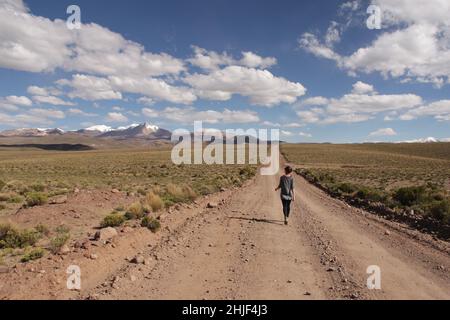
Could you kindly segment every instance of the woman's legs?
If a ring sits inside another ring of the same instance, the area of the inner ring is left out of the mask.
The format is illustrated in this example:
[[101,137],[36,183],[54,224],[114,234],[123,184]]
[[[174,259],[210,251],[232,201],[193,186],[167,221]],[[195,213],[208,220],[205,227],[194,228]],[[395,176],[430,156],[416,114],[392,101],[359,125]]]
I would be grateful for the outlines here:
[[285,219],[285,223],[287,224],[287,219],[289,218],[290,212],[291,200],[284,200],[283,198],[282,202],[283,206],[283,211]]

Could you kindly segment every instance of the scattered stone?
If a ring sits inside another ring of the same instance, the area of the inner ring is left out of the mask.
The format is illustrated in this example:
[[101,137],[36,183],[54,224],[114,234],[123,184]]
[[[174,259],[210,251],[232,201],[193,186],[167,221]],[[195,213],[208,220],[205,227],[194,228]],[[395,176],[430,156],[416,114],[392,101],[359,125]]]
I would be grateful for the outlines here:
[[139,255],[140,256],[137,256],[130,260],[132,261],[129,262],[136,264],[144,264],[145,260],[145,258],[144,257]]
[[294,282],[292,280],[288,280],[287,282],[288,284],[292,284]]
[[92,260],[97,260],[98,259],[98,255],[96,254],[90,254],[89,258]]
[[441,265],[437,268],[440,270],[445,271],[445,267],[442,265]]
[[68,245],[64,245],[60,248],[59,253],[61,255],[66,255],[70,253],[71,251],[71,250]]
[[111,193],[116,194],[121,192],[117,189],[113,189],[112,188]]
[[74,247],[77,249],[89,249],[91,245],[91,243],[89,239],[84,239],[86,240],[80,240],[75,242]]
[[350,298],[353,299],[358,299],[359,297],[360,296],[356,293],[354,293],[350,295]]
[[162,214],[158,216],[157,219],[158,220],[162,222],[165,221],[168,216],[167,214]]
[[303,294],[306,296],[310,296],[313,295],[309,292],[307,291]]
[[144,265],[148,265],[147,266],[151,264],[152,260],[151,258],[148,258],[144,259]]
[[50,204],[54,205],[57,204],[64,204],[68,201],[68,197],[65,195],[61,195],[63,196],[60,196],[53,198],[50,200]]
[[219,205],[215,202],[210,202],[207,204],[207,208],[211,209],[219,207],[217,206]]
[[122,228],[121,232],[124,233],[128,233],[133,231],[133,228],[132,228],[128,226],[124,226],[126,227]]
[[118,235],[117,230],[111,227],[107,227],[109,228],[105,228],[96,232],[95,236],[95,240],[103,241],[107,241],[112,239]]
[[335,270],[335,268],[331,267],[330,266],[327,270],[327,272],[334,272]]
[[222,187],[221,189],[220,187],[220,192],[224,192],[227,191],[226,188]]
[[130,279],[133,283],[134,282],[137,280],[136,276],[132,275],[131,274]]
[[385,233],[386,237],[387,236],[391,235],[390,231],[386,230]]
[[79,188],[75,188],[74,191],[75,195],[76,194],[80,192],[80,189]]

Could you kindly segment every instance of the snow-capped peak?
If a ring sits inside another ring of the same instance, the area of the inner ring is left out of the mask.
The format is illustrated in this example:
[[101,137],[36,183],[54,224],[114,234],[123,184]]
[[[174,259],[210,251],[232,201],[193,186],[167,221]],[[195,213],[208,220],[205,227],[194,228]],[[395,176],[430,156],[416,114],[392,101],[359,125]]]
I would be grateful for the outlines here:
[[[37,131],[45,133],[52,132],[65,133],[65,131],[63,129],[59,128],[37,128]],[[23,130],[27,130],[25,129],[20,129]]]
[[135,128],[141,125],[139,124],[131,124],[131,125],[119,127],[116,129],[115,130],[117,131],[121,131],[129,129]]
[[113,130],[110,126],[102,125],[96,125],[89,127],[84,130],[89,131],[97,131],[103,133],[109,132]]
[[429,137],[427,138],[416,139],[414,140],[403,141],[400,143],[436,143],[441,141],[433,137]]
[[145,123],[145,128],[151,130],[155,131],[155,132],[159,130],[159,127],[155,125],[151,125],[147,123]]

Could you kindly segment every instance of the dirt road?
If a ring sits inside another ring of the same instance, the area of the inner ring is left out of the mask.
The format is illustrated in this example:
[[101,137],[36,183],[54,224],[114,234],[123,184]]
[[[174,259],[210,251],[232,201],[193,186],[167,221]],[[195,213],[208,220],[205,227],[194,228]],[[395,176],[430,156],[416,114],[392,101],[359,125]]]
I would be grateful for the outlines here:
[[[213,209],[202,209],[159,241],[159,245],[148,247],[140,252],[146,259],[147,264],[137,265],[126,262],[104,282],[78,298],[111,299],[450,299],[450,256],[447,244],[434,241],[425,236],[346,205],[342,202],[331,198],[299,177],[295,177],[297,197],[289,227],[283,225],[279,197],[274,189],[278,181],[278,176],[258,176],[252,183],[228,196],[221,205]],[[373,265],[381,268],[381,290],[367,290],[367,268]]]

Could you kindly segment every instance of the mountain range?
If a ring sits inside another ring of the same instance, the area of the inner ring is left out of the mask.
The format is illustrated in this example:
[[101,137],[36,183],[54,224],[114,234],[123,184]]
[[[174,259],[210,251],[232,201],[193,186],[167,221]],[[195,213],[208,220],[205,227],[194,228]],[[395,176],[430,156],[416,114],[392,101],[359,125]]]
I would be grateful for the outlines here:
[[124,127],[114,128],[104,125],[98,125],[83,129],[72,131],[67,131],[57,128],[48,129],[34,128],[24,128],[4,131],[0,132],[0,137],[19,137],[23,138],[28,137],[47,137],[54,136],[89,137],[117,139],[121,140],[132,139],[157,140],[171,140],[171,132],[169,131],[147,123],[142,124],[134,124]]

